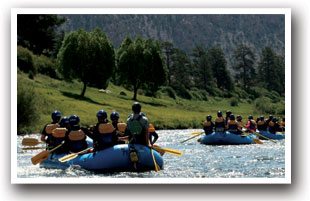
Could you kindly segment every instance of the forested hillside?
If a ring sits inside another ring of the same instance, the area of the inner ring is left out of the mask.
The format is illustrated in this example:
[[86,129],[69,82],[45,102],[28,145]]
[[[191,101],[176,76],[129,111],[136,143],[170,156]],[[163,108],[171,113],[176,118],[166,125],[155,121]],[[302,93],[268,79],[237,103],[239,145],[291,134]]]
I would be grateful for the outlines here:
[[107,35],[114,45],[114,48],[118,48],[120,44],[124,39],[127,34],[134,39],[138,34],[145,38],[150,38],[162,41],[168,41],[174,44],[174,46],[188,53],[197,45],[207,49],[213,46],[217,46],[224,50],[227,60],[229,69],[233,64],[233,52],[239,44],[246,44],[252,47],[257,58],[259,58],[261,49],[269,45],[277,54],[284,55],[285,38],[284,25],[285,18],[284,15],[60,15],[68,19],[60,28],[68,32],[81,28],[90,31],[97,27],[101,28]]

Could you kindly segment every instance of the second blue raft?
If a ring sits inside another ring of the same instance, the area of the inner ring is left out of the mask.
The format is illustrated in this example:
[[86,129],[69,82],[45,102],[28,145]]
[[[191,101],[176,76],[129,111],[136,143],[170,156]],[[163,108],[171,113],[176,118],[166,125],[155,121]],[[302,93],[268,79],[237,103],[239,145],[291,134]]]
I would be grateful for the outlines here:
[[[259,135],[260,134],[270,139],[278,140],[285,139],[285,134],[276,133],[276,134],[271,133],[268,131],[259,131]],[[266,140],[265,138],[261,137],[259,137],[259,139]]]
[[[132,144],[136,151],[138,156],[138,161],[135,167],[130,158],[129,144],[119,144],[101,151],[80,155],[76,158],[72,160],[63,163],[57,160],[60,158],[68,154],[53,154],[51,153],[48,159],[40,163],[40,167],[48,168],[65,169],[73,165],[77,165],[84,169],[94,171],[114,172],[123,171],[139,171],[154,170],[154,163],[150,148],[142,145],[136,144]],[[162,170],[163,168],[163,160],[161,155],[157,152],[153,150],[154,157],[156,161],[157,165],[159,165]]]
[[234,134],[229,132],[213,132],[212,134],[206,135],[202,137],[200,142],[201,144],[212,145],[228,145],[247,144],[254,144],[254,142],[253,138],[255,138],[255,137],[251,135],[247,136],[243,136]]

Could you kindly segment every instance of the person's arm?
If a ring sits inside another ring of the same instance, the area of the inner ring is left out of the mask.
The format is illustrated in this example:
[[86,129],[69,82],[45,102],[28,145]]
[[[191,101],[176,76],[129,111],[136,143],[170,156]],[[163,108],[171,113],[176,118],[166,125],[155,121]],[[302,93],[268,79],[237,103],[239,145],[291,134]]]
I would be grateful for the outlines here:
[[81,127],[81,129],[85,134],[87,136],[91,138],[92,140],[93,138],[93,134],[85,127]]
[[46,124],[43,129],[41,133],[41,141],[44,142],[46,141],[46,128],[47,124]]
[[154,143],[156,142],[158,138],[158,134],[155,132],[152,133],[152,134],[154,137],[152,144],[156,144]]

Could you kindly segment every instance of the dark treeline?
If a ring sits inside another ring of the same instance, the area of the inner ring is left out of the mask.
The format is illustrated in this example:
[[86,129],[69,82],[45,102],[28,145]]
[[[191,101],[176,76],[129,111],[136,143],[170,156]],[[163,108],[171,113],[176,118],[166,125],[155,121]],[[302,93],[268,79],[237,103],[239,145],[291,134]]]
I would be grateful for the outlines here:
[[[56,78],[68,80],[79,79],[84,85],[80,96],[84,96],[87,86],[94,86],[100,88],[106,88],[111,80],[115,85],[121,85],[134,92],[133,99],[137,99],[138,90],[149,96],[157,96],[159,91],[165,92],[174,99],[178,96],[187,99],[193,99],[208,100],[207,96],[218,96],[228,98],[234,97],[242,98],[240,94],[247,93],[248,97],[254,99],[259,97],[259,90],[264,89],[278,96],[284,97],[285,68],[283,55],[279,55],[270,47],[263,47],[260,52],[254,52],[252,47],[245,44],[238,45],[236,49],[232,50],[233,58],[232,71],[228,70],[226,55],[220,46],[211,46],[205,49],[205,44],[197,45],[188,53],[181,49],[176,48],[174,44],[168,41],[159,41],[139,36],[135,38],[125,37],[119,47],[114,47],[108,37],[98,27],[90,32],[80,29],[67,34],[57,31],[57,27],[65,22],[65,18],[60,18],[56,15],[18,15],[18,68],[29,73],[31,78],[38,72]],[[26,26],[25,23],[32,26]]]

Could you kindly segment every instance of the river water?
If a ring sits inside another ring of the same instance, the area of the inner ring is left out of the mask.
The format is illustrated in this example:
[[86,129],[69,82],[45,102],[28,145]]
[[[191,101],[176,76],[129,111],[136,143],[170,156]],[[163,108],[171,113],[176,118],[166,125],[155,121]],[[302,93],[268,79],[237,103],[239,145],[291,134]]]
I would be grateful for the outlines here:
[[39,165],[34,166],[31,162],[30,158],[43,150],[22,150],[21,142],[24,137],[26,138],[30,137],[39,139],[39,135],[34,134],[23,136],[18,136],[17,159],[17,177],[20,178],[60,177],[65,178],[82,177],[89,178],[107,177],[120,178],[285,178],[285,140],[280,140],[275,143],[263,140],[263,144],[235,145],[211,146],[203,145],[197,142],[198,137],[186,142],[183,144],[179,143],[185,139],[189,138],[191,132],[202,131],[195,129],[189,129],[187,130],[163,130],[157,131],[159,138],[156,144],[164,148],[169,148],[178,150],[182,152],[184,156],[180,157],[166,153],[163,157],[164,161],[164,169],[158,172],[153,171],[143,172],[100,173],[100,174],[85,170],[78,167],[71,167],[65,170],[39,168]]

